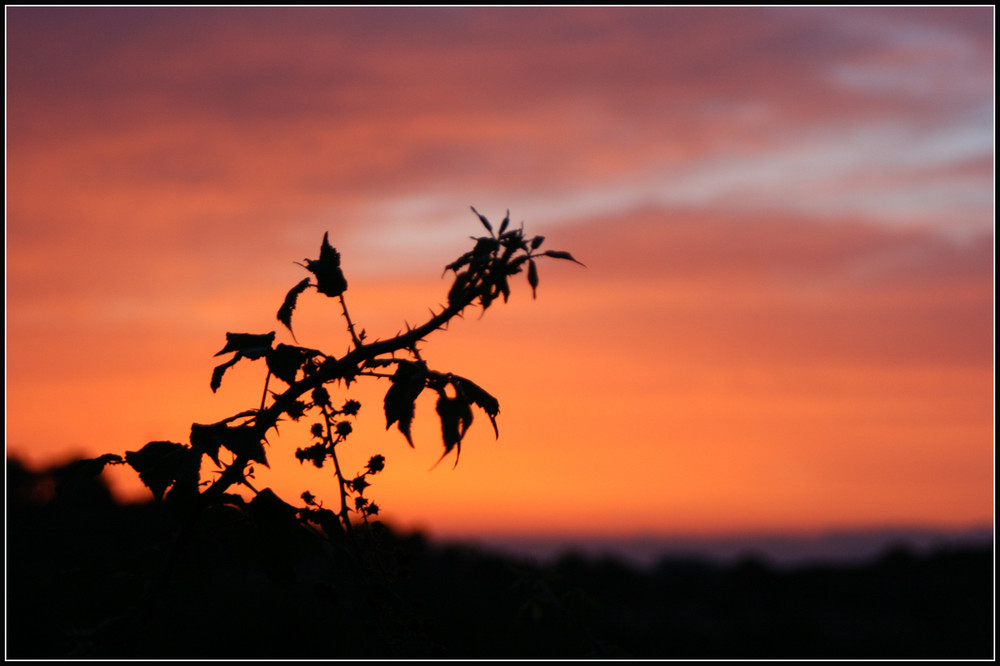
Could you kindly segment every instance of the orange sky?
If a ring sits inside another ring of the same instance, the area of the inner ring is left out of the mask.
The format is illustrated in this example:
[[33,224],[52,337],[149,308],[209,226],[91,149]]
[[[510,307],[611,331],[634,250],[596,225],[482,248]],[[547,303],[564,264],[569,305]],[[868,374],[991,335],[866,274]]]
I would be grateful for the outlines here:
[[[482,413],[471,428],[456,470],[447,462],[428,472],[442,452],[432,400],[417,405],[413,451],[395,429],[386,433],[377,382],[350,392],[364,404],[343,456],[352,471],[377,452],[388,460],[369,493],[390,521],[446,535],[498,533],[712,533],[906,525],[961,527],[993,523],[994,260],[993,7],[771,9],[7,8],[6,451],[35,464],[139,448],[149,440],[186,441],[191,422],[210,423],[257,404],[263,375],[255,365],[231,369],[217,395],[208,382],[227,331],[287,333],[273,317],[286,291],[306,274],[292,262],[317,255],[324,231],[342,254],[352,315],[373,336],[389,336],[447,297],[440,271],[482,231],[468,205],[499,221],[505,212],[587,264],[543,263],[537,301],[520,282],[510,302],[429,338],[423,352],[431,367],[468,376],[501,399],[499,442]],[[292,501],[305,489],[335,505],[331,473],[298,465],[296,429],[284,428],[258,478]],[[315,293],[304,295],[294,321],[300,344],[337,353],[348,345],[339,314]],[[108,477],[128,497],[140,491],[130,470],[115,469]]]

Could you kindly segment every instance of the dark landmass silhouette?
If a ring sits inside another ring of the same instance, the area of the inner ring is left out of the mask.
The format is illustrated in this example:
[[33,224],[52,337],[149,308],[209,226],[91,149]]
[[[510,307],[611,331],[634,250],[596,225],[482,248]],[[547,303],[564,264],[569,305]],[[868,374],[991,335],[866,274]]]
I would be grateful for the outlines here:
[[653,571],[664,558],[702,559],[721,565],[731,565],[749,557],[761,559],[778,568],[785,568],[812,565],[853,565],[873,562],[890,550],[902,549],[924,554],[944,549],[992,547],[994,536],[991,526],[977,528],[951,529],[908,527],[892,527],[832,530],[806,534],[783,532],[755,532],[714,535],[577,535],[547,536],[512,534],[483,535],[463,538],[440,538],[436,540],[485,549],[510,556],[530,559],[542,563],[553,563],[567,555],[581,555],[593,559],[616,558],[643,571]]
[[546,564],[469,547],[435,545],[419,534],[400,534],[386,527],[358,531],[367,548],[366,564],[353,559],[347,550],[300,527],[290,528],[226,506],[207,509],[182,549],[175,548],[176,520],[165,504],[118,505],[99,478],[74,479],[29,470],[14,460],[7,461],[7,658],[124,658],[610,658],[989,659],[994,657],[994,556],[992,544],[944,547],[923,551],[896,547],[867,562],[779,567],[757,556],[721,562],[703,558],[665,558],[642,570],[617,558],[565,554]]

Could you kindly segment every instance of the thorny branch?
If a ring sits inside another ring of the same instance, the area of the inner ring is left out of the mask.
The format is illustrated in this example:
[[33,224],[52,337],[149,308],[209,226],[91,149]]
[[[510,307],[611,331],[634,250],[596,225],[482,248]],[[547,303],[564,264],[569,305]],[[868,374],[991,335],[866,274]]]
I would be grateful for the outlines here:
[[[523,227],[509,230],[509,212],[495,232],[490,220],[472,208],[489,235],[472,239],[474,247],[444,268],[455,275],[444,306],[423,323],[387,339],[367,342],[364,328],[359,331],[348,310],[344,296],[347,286],[340,264],[340,256],[325,234],[318,259],[305,259],[301,265],[313,275],[302,280],[289,291],[276,316],[292,335],[292,316],[300,295],[310,288],[338,300],[352,343],[341,358],[296,345],[274,344],[274,332],[266,334],[226,333],[227,344],[216,356],[232,352],[234,357],[213,369],[211,387],[217,390],[227,369],[242,359],[266,360],[268,370],[260,406],[210,425],[192,424],[190,445],[154,441],[123,458],[110,454],[93,462],[130,464],[156,496],[183,506],[192,517],[208,506],[227,500],[229,488],[242,484],[252,489],[258,499],[269,490],[257,492],[248,481],[253,462],[268,465],[263,443],[284,416],[297,420],[318,407],[323,420],[322,433],[313,432],[320,442],[297,452],[300,462],[309,460],[320,468],[326,459],[332,459],[339,492],[340,511],[336,514],[342,529],[351,531],[349,493],[357,493],[356,508],[365,519],[377,510],[362,494],[367,484],[366,477],[381,470],[385,459],[375,455],[362,475],[351,480],[344,476],[335,449],[350,432],[350,424],[335,417],[356,415],[358,404],[349,400],[340,411],[331,406],[326,386],[340,381],[348,386],[361,375],[391,381],[384,401],[387,429],[395,423],[412,447],[410,432],[416,398],[427,388],[435,391],[446,455],[456,448],[456,465],[462,440],[472,420],[472,405],[486,412],[495,430],[499,401],[476,384],[458,375],[430,370],[417,345],[475,304],[485,310],[500,297],[506,302],[510,294],[509,278],[525,270],[534,298],[539,282],[536,260],[542,256],[580,263],[567,252],[541,250],[543,236],[526,237]],[[220,469],[212,482],[198,483],[201,461],[206,455]],[[268,391],[273,376],[288,385],[282,392]],[[234,455],[227,465],[218,458],[223,447]],[[376,369],[394,367],[392,375]],[[311,507],[311,495],[307,492],[302,496]]]

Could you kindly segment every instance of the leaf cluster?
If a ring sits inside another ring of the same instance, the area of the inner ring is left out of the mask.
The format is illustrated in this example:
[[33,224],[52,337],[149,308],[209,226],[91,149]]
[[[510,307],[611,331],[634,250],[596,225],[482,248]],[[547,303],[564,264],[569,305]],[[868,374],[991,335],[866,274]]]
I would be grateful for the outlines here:
[[496,418],[499,412],[499,401],[493,396],[472,381],[452,373],[441,373],[429,369],[424,361],[393,360],[373,360],[368,365],[375,367],[394,364],[396,369],[390,380],[392,384],[385,394],[384,405],[387,430],[395,423],[410,445],[414,446],[411,430],[416,400],[425,389],[431,389],[437,393],[436,411],[440,419],[445,451],[442,458],[455,449],[457,466],[462,440],[473,420],[471,406],[475,405],[484,411],[490,420],[496,436],[499,436]]
[[496,232],[488,219],[472,206],[472,210],[489,233],[487,237],[471,237],[475,242],[473,249],[463,254],[455,261],[447,265],[445,271],[452,270],[456,275],[448,296],[450,304],[462,301],[471,295],[477,299],[484,312],[500,295],[506,303],[510,295],[509,278],[527,269],[527,277],[534,299],[539,283],[536,259],[541,256],[568,260],[583,265],[567,252],[559,251],[538,251],[545,240],[544,236],[533,236],[529,241],[522,226],[516,229],[509,229],[510,217],[508,211]]

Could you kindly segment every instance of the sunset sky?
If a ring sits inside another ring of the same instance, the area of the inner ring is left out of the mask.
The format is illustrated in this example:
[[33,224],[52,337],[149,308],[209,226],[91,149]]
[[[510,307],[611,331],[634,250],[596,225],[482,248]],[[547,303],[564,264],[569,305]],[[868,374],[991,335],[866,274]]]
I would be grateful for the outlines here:
[[[470,377],[500,399],[499,441],[479,412],[454,470],[451,458],[432,469],[443,451],[432,397],[418,403],[412,450],[381,412],[386,383],[362,382],[335,399],[357,398],[363,406],[342,455],[352,472],[377,452],[388,462],[368,493],[393,524],[437,534],[698,534],[891,526],[972,527],[994,523],[994,8],[36,8],[6,8],[6,452],[35,465],[137,449],[150,440],[187,441],[191,422],[210,423],[258,404],[265,373],[258,363],[235,366],[214,395],[208,383],[227,331],[288,335],[274,316],[287,290],[308,274],[293,262],[316,257],[325,231],[342,255],[352,317],[374,337],[389,337],[447,299],[442,270],[484,232],[469,205],[498,222],[509,208],[513,221],[584,262],[542,261],[537,300],[521,275],[510,300],[428,337],[422,353],[432,368]],[[299,465],[293,454],[309,434],[284,425],[256,479],[294,502],[304,489],[336,506],[332,472]],[[294,323],[299,343],[338,355],[349,346],[339,309],[313,291],[301,298]],[[130,469],[114,468],[106,476],[125,498],[149,497]]]

